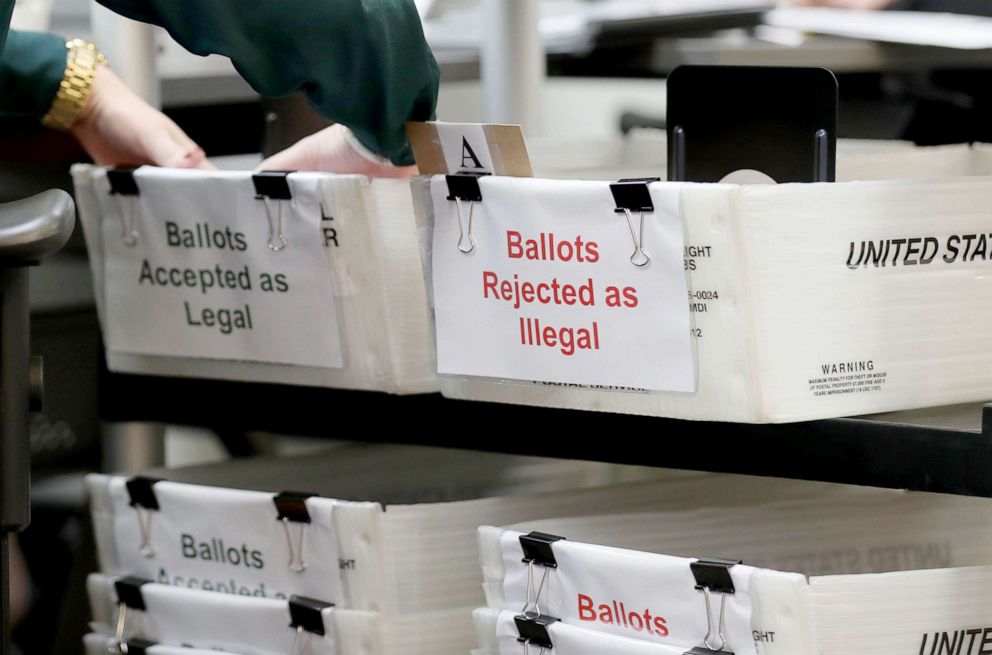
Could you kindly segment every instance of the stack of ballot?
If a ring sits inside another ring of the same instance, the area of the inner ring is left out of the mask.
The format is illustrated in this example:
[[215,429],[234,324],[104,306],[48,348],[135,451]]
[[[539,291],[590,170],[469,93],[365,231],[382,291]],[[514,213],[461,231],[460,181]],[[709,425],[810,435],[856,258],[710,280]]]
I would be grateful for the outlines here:
[[562,655],[590,653],[711,653],[718,651],[764,655],[779,653],[980,653],[992,637],[992,604],[988,589],[992,576],[992,507],[987,499],[966,499],[869,490],[832,499],[810,498],[732,510],[716,509],[527,522],[507,528],[480,527],[480,544],[488,607],[475,612],[481,654],[519,655],[529,648],[552,648]]
[[[639,35],[651,30],[672,30],[674,25],[685,29],[708,29],[713,27],[712,18],[719,18],[722,29],[735,22],[742,27],[753,25],[758,17],[774,7],[774,3],[764,0],[599,0],[593,3],[576,0],[546,0],[540,3],[539,31],[542,47],[549,53],[576,53],[590,50],[602,34]],[[460,52],[478,50],[485,37],[483,6],[479,3],[450,0],[418,0],[427,40],[434,49]]]
[[[827,184],[744,185],[652,182],[627,184],[651,207],[621,208],[612,182],[488,177],[477,180],[482,201],[455,201],[443,176],[413,183],[431,291],[442,392],[447,397],[694,419],[748,422],[785,422],[980,401],[992,396],[992,356],[986,346],[992,309],[985,301],[992,289],[992,237],[985,208],[992,199],[992,160],[987,146],[853,148],[844,175],[862,180]],[[471,207],[473,249],[467,254],[460,239]]]
[[111,172],[99,167],[80,165],[73,168],[77,204],[88,247],[99,315],[105,338],[109,369],[120,372],[266,382],[411,393],[436,391],[437,384],[422,273],[407,182],[310,173],[271,176],[257,183],[250,172],[198,171],[142,167],[132,172]]
[[[653,177],[667,178],[667,140],[665,132],[657,129],[636,129],[624,137],[593,139],[530,139],[527,144],[536,177],[559,179],[615,180],[626,178]],[[992,165],[988,161],[988,146],[979,144],[918,147],[907,141],[889,140],[837,139],[836,179],[841,182],[869,180],[970,176],[992,174]]]
[[[312,653],[465,653],[475,641],[471,612],[485,601],[478,565],[475,535],[480,524],[507,524],[523,520],[692,507],[696,502],[730,505],[835,493],[831,485],[610,467],[582,463],[404,447],[367,447],[341,448],[325,456],[241,462],[182,470],[154,472],[146,477],[92,475],[88,480],[101,573],[91,576],[89,589],[96,635],[87,642],[96,648],[110,641],[142,640],[159,644],[271,655],[290,652],[306,640]],[[299,491],[280,491],[285,483]]]
[[907,11],[890,11],[880,12],[824,7],[783,7],[767,13],[763,22],[778,28],[868,40],[912,45],[971,50],[983,50],[992,48],[992,18],[964,13],[950,13]]

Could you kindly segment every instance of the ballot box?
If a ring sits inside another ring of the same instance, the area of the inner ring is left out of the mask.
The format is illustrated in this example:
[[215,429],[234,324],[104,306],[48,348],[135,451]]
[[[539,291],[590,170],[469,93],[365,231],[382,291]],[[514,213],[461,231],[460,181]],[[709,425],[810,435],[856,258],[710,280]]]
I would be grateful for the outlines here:
[[[112,580],[130,577],[139,580],[142,589],[172,588],[213,597],[212,604],[231,598],[268,602],[269,611],[278,616],[288,611],[285,603],[297,595],[331,604],[338,610],[375,613],[378,626],[404,626],[376,640],[446,653],[467,652],[475,641],[471,612],[486,601],[479,565],[477,534],[479,524],[508,525],[522,520],[687,508],[699,502],[733,506],[815,494],[844,495],[850,490],[826,484],[601,465],[592,463],[399,446],[345,446],[320,455],[289,458],[265,458],[183,469],[152,471],[143,476],[90,475],[88,483],[102,582],[96,583],[107,618],[121,602]],[[223,647],[223,643],[190,640],[195,647]],[[159,633],[133,634],[168,645]],[[435,620],[449,623],[440,641],[435,633],[441,629]],[[163,589],[162,598],[180,598]],[[394,652],[392,646],[367,652]]]
[[987,500],[868,490],[839,498],[810,498],[746,507],[742,511],[706,510],[526,522],[510,528],[480,528],[480,546],[489,606],[475,614],[482,652],[517,653],[528,636],[544,629],[556,651],[560,639],[567,652],[672,652],[797,653],[938,652],[949,647],[979,653],[992,617],[987,588],[992,575],[992,552],[984,545],[992,528],[992,511]]
[[413,187],[431,292],[442,391],[447,397],[694,419],[749,422],[784,422],[986,400],[992,393],[989,350],[985,347],[992,248],[988,213],[990,164],[987,146],[934,148],[852,153],[846,170],[858,181],[802,184],[696,184],[642,180],[604,181],[452,175],[421,179]]
[[363,176],[308,173],[263,173],[166,169],[146,166],[126,171],[79,164],[72,169],[79,211],[87,242],[98,309],[106,345],[108,368],[117,372],[373,390],[404,394],[436,391],[437,383],[421,262],[419,258],[409,188],[404,180],[369,180]]

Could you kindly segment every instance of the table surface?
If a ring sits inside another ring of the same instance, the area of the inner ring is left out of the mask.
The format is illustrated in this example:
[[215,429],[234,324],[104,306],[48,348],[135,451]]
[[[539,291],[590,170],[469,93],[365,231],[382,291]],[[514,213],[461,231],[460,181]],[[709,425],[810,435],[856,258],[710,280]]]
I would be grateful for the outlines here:
[[983,407],[981,403],[972,403],[951,406],[875,414],[862,417],[856,417],[851,420],[885,423],[902,426],[910,426],[926,428],[933,428],[950,431],[980,434],[982,431]]
[[[584,62],[588,61],[590,75],[602,75],[603,63],[616,58],[625,58],[626,73],[641,71],[645,76],[663,75],[679,64],[710,64],[824,66],[839,73],[862,72],[911,72],[942,68],[992,67],[992,50],[964,50],[891,44],[828,36],[805,36],[761,27],[754,30],[724,30],[703,36],[660,38],[635,47],[632,61],[631,52],[608,49],[595,50],[591,53],[567,53],[554,56],[570,62],[569,70],[581,74]],[[215,56],[204,58],[190,54],[169,39],[162,39],[159,63],[163,103],[168,106],[216,104],[256,99],[257,95],[240,77],[226,58]],[[444,82],[475,80],[479,78],[479,53],[471,50],[434,48]],[[52,29],[58,33],[86,37],[90,30],[87,24],[72,21],[53,24]]]
[[799,36],[800,40],[796,45],[768,40],[780,34],[783,41],[796,35],[758,28],[757,34],[767,33],[768,38],[761,38],[736,31],[730,31],[705,37],[668,39],[655,41],[645,62],[648,70],[658,73],[668,71],[680,64],[721,65],[763,65],[824,66],[838,73],[875,72],[915,72],[943,68],[986,68],[992,65],[992,50],[967,50],[895,44],[827,36]]

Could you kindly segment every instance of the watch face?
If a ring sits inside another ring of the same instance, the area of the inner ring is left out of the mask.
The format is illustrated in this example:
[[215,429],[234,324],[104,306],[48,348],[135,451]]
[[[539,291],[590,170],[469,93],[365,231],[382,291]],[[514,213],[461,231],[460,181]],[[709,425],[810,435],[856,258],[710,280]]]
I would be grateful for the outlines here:
[[812,182],[835,181],[837,105],[837,83],[833,73],[823,68],[704,66],[683,66],[675,69],[668,80],[667,126],[669,141],[669,180],[718,183],[742,170],[761,173],[765,182]]

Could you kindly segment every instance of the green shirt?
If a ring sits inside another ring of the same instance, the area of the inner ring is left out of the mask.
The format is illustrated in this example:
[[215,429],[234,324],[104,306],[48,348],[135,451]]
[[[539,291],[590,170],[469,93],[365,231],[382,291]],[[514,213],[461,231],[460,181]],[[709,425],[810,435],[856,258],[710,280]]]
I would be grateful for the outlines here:
[[[407,121],[433,119],[440,71],[426,42],[413,0],[99,0],[103,4],[124,16],[165,27],[176,41],[195,54],[220,54],[229,57],[238,71],[255,90],[263,95],[278,96],[303,90],[320,113],[328,119],[348,126],[363,144],[401,166],[414,163],[403,125]],[[51,35],[10,31],[0,62],[0,115],[42,116],[47,112],[63,75],[66,54],[63,40]],[[7,29],[12,0],[0,0],[0,44]]]

